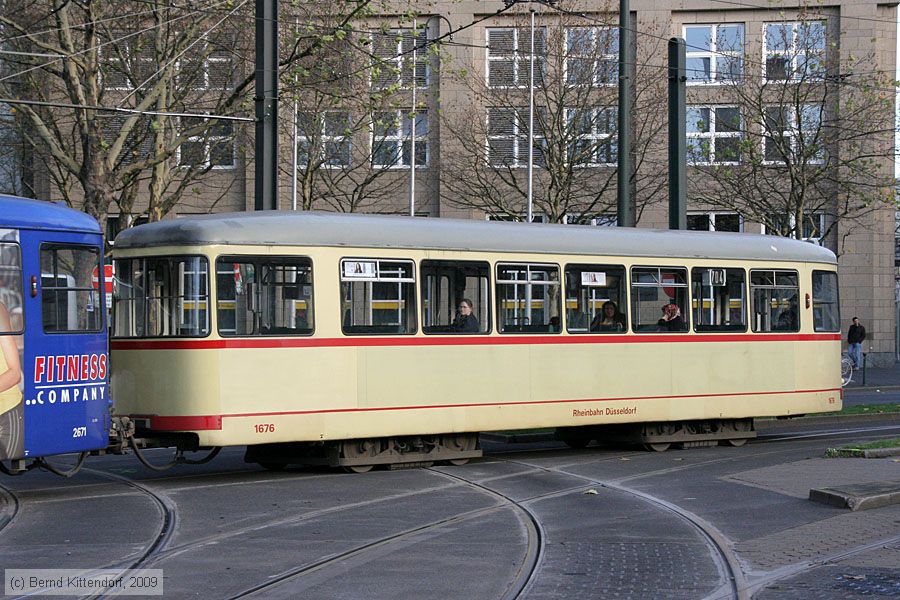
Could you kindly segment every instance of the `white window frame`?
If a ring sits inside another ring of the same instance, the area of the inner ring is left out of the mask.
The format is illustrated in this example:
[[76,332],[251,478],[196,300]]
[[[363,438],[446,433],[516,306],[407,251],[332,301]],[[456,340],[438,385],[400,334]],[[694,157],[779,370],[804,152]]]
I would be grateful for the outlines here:
[[[689,45],[686,50],[686,60],[708,58],[710,62],[710,79],[691,79],[689,74],[686,85],[719,85],[734,82],[732,77],[719,77],[718,64],[720,59],[728,57],[739,60],[740,68],[739,76],[743,76],[744,66],[744,52],[746,41],[746,29],[744,23],[713,23],[711,24],[685,24],[682,28],[683,39],[687,39],[687,30],[691,28],[708,28],[710,32],[710,50],[693,49]],[[718,44],[719,35],[718,31],[720,27],[740,27],[741,35],[741,45],[739,50],[719,49]]]
[[[519,156],[519,139],[523,140],[527,145],[528,125],[528,107],[521,108],[517,107],[487,107],[485,116],[486,124],[485,158],[489,168],[527,168],[528,164],[527,155],[527,147],[525,156]],[[513,131],[508,134],[490,134],[490,112],[493,110],[513,111]],[[512,138],[513,144],[512,149],[513,153],[512,160],[509,164],[496,163],[491,161],[490,144],[491,140],[503,140]],[[535,107],[535,126],[532,141],[532,145],[540,147],[546,143],[546,137],[542,134],[537,122],[537,113],[539,109]],[[536,160],[532,162],[534,168],[544,168],[543,160]],[[538,153],[537,148],[534,153],[534,158],[537,158]]]
[[[799,74],[800,57],[807,59],[812,55],[819,55],[821,62],[821,72],[817,74],[811,74],[804,76],[810,80],[819,81],[825,79],[826,69],[828,30],[826,20],[813,19],[808,21],[767,22],[763,24],[763,59],[762,64],[763,76],[766,81],[797,81],[805,77]],[[822,26],[823,47],[819,49],[808,49],[798,48],[798,31],[800,27],[810,24],[818,24]],[[768,38],[767,34],[769,26],[781,26],[790,27],[791,40],[789,48],[785,50],[771,49],[768,45]],[[770,78],[768,71],[768,61],[769,57],[781,56],[786,53],[790,60],[788,67],[790,71],[787,78]]]
[[578,133],[574,137],[574,141],[582,140],[587,141],[591,144],[592,152],[592,160],[588,162],[577,163],[573,164],[573,168],[605,167],[613,167],[617,165],[617,161],[607,162],[596,162],[597,154],[602,144],[608,140],[615,140],[615,154],[618,158],[618,133],[599,132],[597,126],[602,120],[601,112],[609,112],[612,116],[608,122],[612,123],[617,122],[617,107],[603,106],[584,108],[566,108],[567,124],[571,127],[576,127],[573,121],[578,111],[590,111],[592,128],[592,132],[585,134]]
[[[569,27],[565,28],[566,50],[564,69],[564,80],[569,87],[582,87],[589,84],[569,82],[568,76],[569,72],[569,61],[575,59],[588,60],[592,61],[592,75],[590,85],[599,86],[617,86],[619,82],[618,64],[619,56],[618,40],[614,47],[607,48],[605,53],[599,44],[602,32],[606,35],[610,35],[609,32],[617,32],[617,28],[609,27]],[[591,52],[586,56],[577,55],[571,47],[572,40],[570,36],[577,31],[587,31],[590,40]],[[599,67],[605,63],[615,64],[615,75],[611,81],[603,81],[601,76],[605,71]]]
[[[774,104],[764,106],[762,150],[763,156],[763,164],[770,165],[782,165],[787,163],[780,160],[767,160],[765,143],[772,137],[768,125],[768,119],[765,115],[765,111],[771,108],[786,110],[789,120],[786,124],[787,128],[780,132],[779,139],[789,138],[790,142],[790,151],[796,155],[801,134],[801,128],[798,122],[798,114],[793,105]],[[802,104],[801,109],[800,119],[807,109],[817,109],[819,116],[819,132],[823,126],[824,106],[817,104]],[[825,164],[825,149],[823,145],[820,149],[821,157],[808,159],[806,164]],[[819,138],[823,139],[820,133]]]
[[[709,225],[708,231],[718,231],[716,228],[716,216],[737,216],[739,220],[739,226],[738,233],[743,233],[745,222],[743,217],[739,213],[723,211],[689,211],[687,216],[695,216],[704,215],[708,217]],[[698,232],[703,230],[694,230]]]
[[[521,213],[517,215],[507,213],[497,214],[485,213],[485,220],[495,222],[527,222],[527,213]],[[534,212],[532,214],[532,223],[549,223],[549,218],[547,214]]]
[[[530,58],[530,27],[491,27],[485,29],[485,50],[486,54],[485,67],[485,81],[488,88],[493,89],[504,89],[527,88],[529,84],[528,80],[519,82],[520,63],[524,61],[526,65]],[[491,54],[490,37],[491,32],[509,30],[513,32],[513,47],[510,55],[503,55],[499,56]],[[492,84],[490,76],[492,62],[512,60],[512,74],[513,80],[512,85],[506,85]],[[535,52],[534,63],[534,79],[536,83],[543,75],[546,60],[547,28],[539,25],[535,30],[535,43],[537,47],[538,31],[542,32],[545,50],[543,54]],[[525,49],[521,43],[521,34],[525,34]]]
[[[416,52],[416,63],[413,69],[413,81],[418,84],[418,66],[423,65],[425,70],[424,83],[416,85],[416,89],[427,89],[431,80],[431,69],[427,54],[428,36],[428,27],[418,27],[419,33],[415,36],[413,28],[392,28],[386,33],[372,32],[373,59],[379,64],[375,66],[386,66],[394,71],[394,83],[402,90],[412,90],[412,85],[404,84],[404,63],[407,59],[411,60],[412,48],[403,49],[404,41],[412,38],[414,46],[419,45],[421,36],[423,44]],[[395,54],[391,56],[375,56],[376,47],[375,36],[395,37]],[[382,86],[370,77],[372,87],[376,89],[383,89],[391,85]]]
[[[818,227],[819,235],[807,237],[804,235],[800,240],[820,245],[822,244],[822,234],[825,230],[826,213],[822,212],[814,212],[811,214],[807,214],[806,219],[814,219],[818,221]],[[792,230],[796,230],[796,220],[795,215],[791,214],[787,215],[788,223]],[[768,234],[768,232],[765,224],[761,224],[761,234]],[[779,235],[775,232],[769,235]]]
[[[298,113],[307,113],[314,114],[317,120],[318,129],[317,133],[319,145],[317,159],[320,163],[319,167],[327,169],[344,169],[349,167],[352,160],[352,135],[327,135],[325,129],[325,116],[331,114],[345,114],[348,127],[350,122],[350,112],[346,110],[331,110],[319,112],[299,110]],[[347,144],[347,164],[330,164],[325,153],[326,147],[330,143]],[[307,142],[309,148],[314,140],[302,134],[299,128],[299,119],[298,117],[297,145],[298,143],[297,166],[305,168],[310,164],[301,162],[299,149],[299,145],[303,142]]]
[[[371,131],[372,165],[377,168],[400,169],[409,169],[410,165],[404,163],[403,147],[404,143],[411,140],[415,136],[417,152],[420,144],[424,144],[425,152],[425,160],[423,164],[415,164],[415,169],[428,168],[430,157],[430,149],[428,144],[429,124],[428,109],[418,109],[414,120],[410,118],[411,109],[396,109],[398,110],[377,111],[373,117]],[[376,138],[376,117],[380,114],[393,114],[394,118],[392,135],[386,135],[382,138]],[[390,164],[377,163],[375,155],[376,144],[393,144],[395,148],[394,154],[395,160]],[[420,134],[416,131],[421,117],[424,124],[424,132]],[[410,125],[410,136],[404,133],[404,126],[408,121]],[[415,163],[415,156],[410,156],[410,162]]]
[[[181,142],[176,153],[176,158],[179,168],[183,169],[187,169],[195,166],[201,168],[208,168],[212,170],[232,170],[236,168],[237,159],[236,152],[236,142],[233,122],[226,120],[232,131],[231,135],[215,136],[207,136],[201,135],[189,137]],[[215,143],[227,140],[231,138],[231,154],[232,160],[231,164],[225,165],[210,165],[211,149]],[[203,162],[197,165],[181,165],[181,148],[184,143],[202,143],[204,159]]]
[[[735,138],[740,139],[742,136],[741,130],[743,126],[743,118],[740,114],[739,107],[731,105],[687,105],[688,110],[695,109],[697,110],[708,109],[710,117],[708,121],[708,131],[704,132],[695,132],[687,131],[686,135],[687,139],[709,140],[709,155],[712,160],[704,161],[694,161],[688,156],[688,164],[697,166],[716,165],[737,165],[741,164],[741,160],[717,160],[716,143],[716,139],[729,138]],[[717,118],[716,113],[717,109],[731,109],[729,108],[738,109],[740,122],[737,132],[719,132],[717,129]]]

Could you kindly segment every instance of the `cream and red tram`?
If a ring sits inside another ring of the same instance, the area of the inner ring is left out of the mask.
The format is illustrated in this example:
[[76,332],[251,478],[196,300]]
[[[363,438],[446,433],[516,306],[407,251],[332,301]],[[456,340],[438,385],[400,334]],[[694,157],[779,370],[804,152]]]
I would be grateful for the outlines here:
[[[654,448],[727,442],[737,446],[755,435],[752,418],[840,410],[840,346],[836,262],[832,252],[809,243],[759,235],[562,226],[337,214],[265,212],[206,216],[144,225],[122,233],[115,242],[116,281],[112,349],[112,394],[117,414],[133,417],[141,435],[171,440],[183,448],[247,445],[247,459],[273,468],[310,459],[362,470],[376,464],[467,459],[480,454],[477,431],[555,427],[571,446],[627,437]],[[471,317],[459,318],[463,298],[471,302]]]

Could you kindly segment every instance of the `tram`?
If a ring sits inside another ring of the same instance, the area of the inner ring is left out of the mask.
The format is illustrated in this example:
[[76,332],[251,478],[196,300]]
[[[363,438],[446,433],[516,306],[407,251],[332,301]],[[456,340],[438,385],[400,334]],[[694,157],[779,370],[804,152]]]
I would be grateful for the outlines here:
[[44,456],[78,452],[82,462],[87,452],[106,448],[110,426],[106,313],[103,295],[102,238],[98,223],[86,214],[52,203],[0,195],[0,470],[8,474],[20,473],[34,466],[45,465]]
[[754,437],[753,418],[799,415],[841,409],[840,344],[836,258],[828,249],[791,239],[744,234],[542,225],[436,219],[266,211],[193,217],[145,225],[124,232],[116,239],[111,388],[117,415],[132,420],[140,437],[187,449],[247,445],[246,460],[274,469],[297,462],[318,462],[362,472],[378,464],[406,465],[445,460],[461,463],[480,454],[478,431],[553,427],[572,447],[625,438],[661,451],[672,445],[741,444]]

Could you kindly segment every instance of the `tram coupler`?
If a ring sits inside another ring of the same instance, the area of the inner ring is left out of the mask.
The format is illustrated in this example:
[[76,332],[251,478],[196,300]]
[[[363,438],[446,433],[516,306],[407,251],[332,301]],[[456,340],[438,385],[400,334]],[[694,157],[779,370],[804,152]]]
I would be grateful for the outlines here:
[[135,422],[128,417],[112,417],[109,435],[109,441],[105,452],[111,454],[125,454],[129,453],[129,439],[134,437],[135,431]]

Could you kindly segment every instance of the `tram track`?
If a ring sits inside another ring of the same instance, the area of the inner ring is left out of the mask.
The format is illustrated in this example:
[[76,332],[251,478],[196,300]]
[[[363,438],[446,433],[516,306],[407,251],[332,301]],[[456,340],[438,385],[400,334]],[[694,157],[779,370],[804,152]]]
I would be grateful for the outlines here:
[[4,486],[0,486],[0,533],[13,522],[19,512],[20,504],[18,497],[12,490]]
[[750,596],[745,591],[748,587],[738,558],[731,548],[733,544],[726,536],[710,523],[693,513],[661,498],[619,484],[569,472],[561,468],[551,468],[520,461],[506,461],[553,474],[575,478],[590,484],[635,497],[663,511],[674,515],[686,522],[696,531],[707,546],[716,563],[721,579],[719,586],[704,598],[707,600],[719,600],[725,598],[731,598],[735,600],[749,600]]

